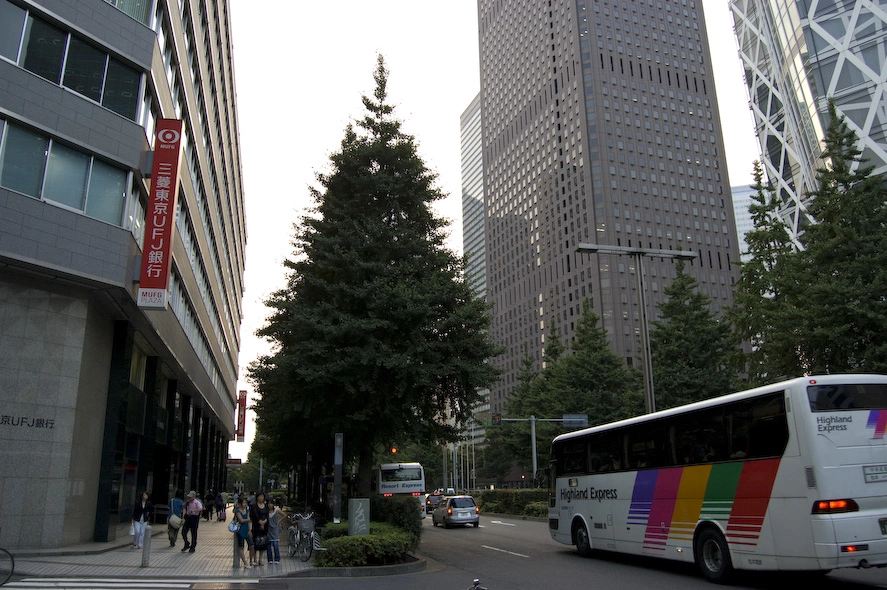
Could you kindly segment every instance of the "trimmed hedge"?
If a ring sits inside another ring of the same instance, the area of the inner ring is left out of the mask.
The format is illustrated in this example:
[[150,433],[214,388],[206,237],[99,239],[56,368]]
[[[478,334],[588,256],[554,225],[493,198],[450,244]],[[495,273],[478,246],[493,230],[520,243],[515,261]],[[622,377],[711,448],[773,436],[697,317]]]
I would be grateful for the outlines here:
[[383,565],[402,562],[410,549],[412,538],[410,534],[385,523],[376,523],[371,526],[369,535],[351,537],[347,536],[341,536],[324,539],[323,545],[326,550],[315,554],[315,567],[349,567],[373,565]]
[[496,489],[494,490],[483,490],[475,497],[482,511],[486,512],[535,517],[545,517],[548,513],[548,489]]

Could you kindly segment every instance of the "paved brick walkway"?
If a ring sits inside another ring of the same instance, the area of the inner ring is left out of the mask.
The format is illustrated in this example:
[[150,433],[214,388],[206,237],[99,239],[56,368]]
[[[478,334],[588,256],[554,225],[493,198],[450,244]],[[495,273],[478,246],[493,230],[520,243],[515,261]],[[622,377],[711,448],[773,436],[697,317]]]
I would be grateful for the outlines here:
[[180,535],[176,547],[169,547],[165,524],[153,525],[151,544],[146,567],[142,567],[143,551],[129,548],[128,524],[116,541],[108,543],[90,543],[54,550],[13,553],[15,557],[15,574],[20,575],[47,577],[116,577],[205,578],[222,577],[265,578],[291,575],[313,569],[313,557],[307,563],[289,555],[286,530],[282,532],[280,564],[269,565],[263,556],[264,566],[247,569],[233,567],[233,534],[228,531],[226,522],[201,520],[198,530],[198,544],[195,553],[181,552],[182,540]]

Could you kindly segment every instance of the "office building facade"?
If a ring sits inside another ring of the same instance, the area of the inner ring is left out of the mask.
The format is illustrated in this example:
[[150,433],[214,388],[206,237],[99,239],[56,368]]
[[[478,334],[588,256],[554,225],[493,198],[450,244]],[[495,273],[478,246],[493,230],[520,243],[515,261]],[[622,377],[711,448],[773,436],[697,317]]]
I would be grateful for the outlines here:
[[[460,116],[461,141],[462,223],[463,252],[467,259],[466,270],[466,279],[475,294],[484,299],[486,291],[483,183],[482,140],[481,126],[480,96],[478,94]],[[485,433],[484,423],[490,422],[489,389],[485,388],[479,391],[483,399],[473,409],[475,420],[468,425],[466,435],[472,444],[484,443]]]
[[[492,411],[499,411],[515,388],[522,358],[528,354],[541,366],[547,340],[556,328],[566,342],[571,339],[585,299],[590,300],[617,353],[631,366],[642,367],[641,320],[633,257],[576,252],[580,243],[697,252],[698,258],[686,266],[718,313],[732,302],[732,287],[738,275],[739,252],[702,3],[695,0],[517,0],[510,2],[479,0],[479,22],[487,296],[493,307],[493,337],[508,349],[496,362],[504,376],[491,392]],[[665,288],[676,273],[674,260],[650,257],[644,261],[649,317],[655,318]]]
[[[177,489],[205,491],[224,485],[228,441],[233,438],[246,233],[227,0],[0,0],[0,383],[0,447],[0,546],[11,548],[54,548],[123,536],[139,492],[147,490],[160,508]],[[149,197],[164,181],[150,172],[158,122],[164,119],[182,120],[178,182],[165,188],[164,203],[149,210]],[[141,262],[161,241],[169,258],[168,302],[156,310],[137,305]],[[173,216],[171,235],[145,234],[160,214]]]
[[769,180],[774,183],[781,201],[780,214],[787,223],[795,243],[809,220],[807,205],[810,193],[816,189],[815,172],[821,166],[822,140],[829,123],[828,100],[833,99],[838,110],[859,139],[858,147],[876,174],[887,173],[887,84],[885,80],[887,49],[887,17],[883,2],[862,0],[731,0],[730,5],[745,71],[765,171]]

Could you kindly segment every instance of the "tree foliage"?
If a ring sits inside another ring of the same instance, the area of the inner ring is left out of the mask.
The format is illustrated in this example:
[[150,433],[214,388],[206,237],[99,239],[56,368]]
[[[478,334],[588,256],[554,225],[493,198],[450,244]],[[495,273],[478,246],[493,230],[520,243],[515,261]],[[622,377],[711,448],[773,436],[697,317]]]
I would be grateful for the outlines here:
[[[732,363],[738,375],[745,375],[749,386],[763,385],[776,377],[790,374],[796,364],[791,356],[786,364],[778,352],[786,349],[792,338],[789,318],[784,314],[782,277],[777,265],[793,251],[788,228],[778,214],[779,201],[772,183],[763,184],[763,167],[757,160],[754,164],[754,192],[749,210],[754,227],[746,234],[745,239],[750,257],[748,261],[740,263],[740,277],[735,288],[733,305],[726,313],[726,318],[737,341],[738,362]],[[744,341],[745,349],[739,347]]]
[[887,278],[887,195],[883,178],[871,175],[873,168],[863,164],[855,133],[849,129],[843,116],[838,117],[833,102],[830,106],[831,123],[826,134],[823,159],[828,163],[817,172],[818,188],[808,209],[815,223],[807,227],[801,239],[803,250],[792,253],[786,266],[789,288],[786,294],[786,306],[793,312],[799,369],[812,373],[861,372],[887,372]]
[[[599,317],[591,310],[590,301],[583,302],[583,312],[577,323],[573,342],[567,347],[562,344],[557,327],[553,325],[546,341],[545,357],[546,365],[539,371],[533,369],[533,357],[525,357],[519,377],[520,381],[513,396],[506,402],[508,419],[527,419],[533,416],[538,419],[562,419],[563,414],[586,414],[590,425],[600,424],[640,414],[644,410],[643,397],[640,391],[640,375],[626,365],[624,360],[614,353],[607,339],[606,330],[599,326]],[[521,421],[488,431],[489,448],[485,455],[488,466],[496,476],[500,477],[511,467],[515,460],[528,471],[532,461],[530,423]],[[546,466],[550,442],[556,435],[568,430],[562,423],[538,421],[536,425],[536,442],[537,464],[540,468]]]
[[732,349],[729,328],[716,319],[710,309],[710,298],[698,290],[698,284],[694,278],[685,272],[685,263],[680,259],[675,264],[676,276],[664,291],[668,299],[659,305],[660,319],[653,322],[650,341],[654,380],[654,389],[657,409],[665,409],[731,392],[732,381],[728,358]]
[[474,295],[462,276],[465,262],[445,247],[446,222],[434,215],[430,205],[444,196],[435,185],[436,178],[418,155],[414,138],[404,133],[387,100],[387,71],[380,56],[374,76],[376,85],[373,97],[362,97],[366,116],[347,128],[339,150],[330,156],[331,172],[316,175],[320,188],[311,191],[316,207],[299,221],[294,238],[295,256],[284,263],[288,284],[265,301],[271,313],[257,334],[272,342],[274,353],[260,357],[250,366],[249,376],[261,398],[256,404],[257,426],[273,443],[298,457],[306,445],[344,433],[347,455],[359,457],[359,489],[368,493],[374,451],[394,441],[435,443],[457,439],[479,396],[475,388],[491,385],[496,372],[486,361],[498,352],[486,333],[490,322],[485,303]]

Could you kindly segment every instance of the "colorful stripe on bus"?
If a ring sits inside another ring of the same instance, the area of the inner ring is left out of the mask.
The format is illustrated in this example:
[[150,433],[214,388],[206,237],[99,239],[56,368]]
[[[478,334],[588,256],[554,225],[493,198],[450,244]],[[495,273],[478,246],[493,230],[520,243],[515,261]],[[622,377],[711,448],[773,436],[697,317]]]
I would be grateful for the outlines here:
[[879,440],[884,439],[885,432],[885,428],[887,428],[887,410],[871,410],[867,422],[866,428],[874,430],[873,440]]
[[770,459],[757,461],[720,463],[637,472],[627,520],[628,526],[645,526],[643,548],[653,550],[665,550],[668,541],[691,543],[697,523],[701,520],[720,521],[724,526],[728,543],[750,547],[757,545],[780,460]]

